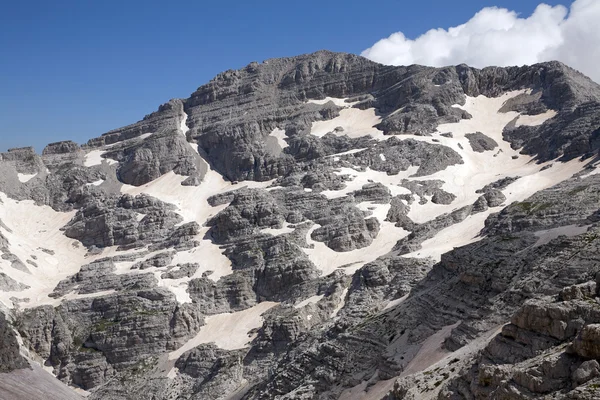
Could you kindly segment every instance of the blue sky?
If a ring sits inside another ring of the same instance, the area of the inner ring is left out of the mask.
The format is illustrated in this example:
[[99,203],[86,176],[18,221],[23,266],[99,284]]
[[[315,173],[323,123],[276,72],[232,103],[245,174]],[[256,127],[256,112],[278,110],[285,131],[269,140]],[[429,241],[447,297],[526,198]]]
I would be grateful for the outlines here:
[[[0,152],[12,147],[32,145],[39,151],[49,142],[69,139],[82,143],[109,130],[137,121],[171,98],[185,97],[222,70],[243,67],[251,61],[261,61],[268,58],[297,55],[322,49],[358,53],[394,32],[401,31],[409,38],[414,38],[433,28],[446,28],[464,23],[485,6],[505,7],[525,15],[531,14],[540,1],[446,1],[320,1],[304,0],[299,2],[267,1],[178,1],[35,1],[3,2],[0,8]],[[550,5],[562,4],[569,6],[572,1],[544,1]]]

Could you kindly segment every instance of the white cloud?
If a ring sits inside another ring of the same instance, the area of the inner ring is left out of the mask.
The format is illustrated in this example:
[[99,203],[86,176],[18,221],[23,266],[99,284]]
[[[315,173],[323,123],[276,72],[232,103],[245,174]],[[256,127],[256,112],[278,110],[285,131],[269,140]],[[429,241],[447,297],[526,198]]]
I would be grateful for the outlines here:
[[454,65],[464,63],[474,67],[523,65],[552,60],[559,60],[600,82],[600,0],[575,0],[569,9],[563,5],[551,6],[541,3],[529,18],[521,18],[516,12],[501,8],[494,7],[484,8],[464,24],[447,29],[433,29],[413,40],[406,38],[402,32],[397,32],[386,38],[379,41],[361,54],[365,57],[384,64],[401,65],[420,64],[434,66]]

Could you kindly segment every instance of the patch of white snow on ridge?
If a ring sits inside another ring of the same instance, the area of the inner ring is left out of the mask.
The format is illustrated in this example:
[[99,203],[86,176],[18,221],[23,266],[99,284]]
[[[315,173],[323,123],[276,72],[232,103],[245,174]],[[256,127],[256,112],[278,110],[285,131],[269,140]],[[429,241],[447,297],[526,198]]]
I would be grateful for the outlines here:
[[333,157],[334,159],[336,158],[338,159],[333,161],[339,161],[339,156],[347,155],[351,154],[355,154],[369,149],[367,148],[358,148],[360,149],[355,149],[344,152],[332,154],[325,157]]
[[86,186],[99,186],[105,181],[102,179],[89,183],[87,183]]
[[582,179],[584,179],[595,175],[600,174],[600,163],[599,163],[592,166],[595,169],[593,169],[589,172],[588,173],[581,176]]
[[187,122],[188,116],[184,111],[183,116],[183,117],[181,120],[179,129],[182,134],[186,137],[187,132],[189,131],[189,127],[187,126]]
[[[351,138],[356,138],[369,135],[378,140],[387,140],[390,136],[385,136],[382,131],[374,127],[382,121],[381,116],[377,115],[374,108],[364,110],[353,108],[345,108],[340,111],[339,116],[330,120],[312,122],[311,134],[321,137],[330,132],[340,136],[346,135]],[[338,126],[344,129],[340,132],[334,131]]]
[[342,107],[349,107],[357,103],[358,102],[348,102],[347,103],[346,98],[338,98],[326,97],[325,99],[317,100],[313,99],[306,101],[309,103],[323,105],[331,101],[332,102],[336,105]]
[[25,183],[29,181],[34,178],[38,174],[24,174],[18,173],[18,178],[21,183]]
[[85,155],[84,166],[86,167],[90,167],[98,165],[101,165],[103,161],[108,163],[110,165],[117,164],[117,161],[110,159],[100,157],[107,151],[99,150],[93,150]]
[[[441,144],[452,148],[460,154],[464,163],[448,167],[444,170],[428,176],[415,178],[419,180],[429,180],[438,179],[444,181],[443,189],[458,196],[450,205],[437,205],[430,202],[424,205],[413,204],[408,215],[415,223],[422,223],[428,221],[440,215],[473,203],[480,195],[475,191],[491,183],[506,177],[538,175],[541,168],[548,164],[536,164],[531,157],[519,154],[518,150],[512,149],[509,142],[505,141],[502,134],[504,127],[520,114],[514,112],[500,113],[499,111],[507,100],[526,91],[515,91],[496,98],[488,98],[484,96],[468,97],[464,106],[454,106],[465,110],[471,114],[473,118],[461,120],[457,123],[443,124],[438,127],[438,133],[452,133],[454,138],[436,137]],[[499,146],[493,152],[488,151],[481,153],[473,152],[465,134],[480,132],[496,141]],[[567,178],[556,180],[551,178],[551,182],[544,181],[549,184],[557,183]],[[563,168],[565,164],[557,163],[555,167]]]
[[[442,230],[434,237],[423,242],[422,249],[406,255],[404,257],[431,257],[439,261],[442,254],[462,246],[481,240],[480,232],[484,227],[485,221],[490,214],[498,211],[502,207],[495,207],[468,217],[463,221]],[[524,177],[509,185],[502,191],[507,199],[505,203],[507,205],[517,201],[525,200],[537,192],[546,189],[571,177],[581,170],[586,164],[576,159],[565,163],[555,163],[553,167]],[[540,164],[536,168],[540,170]]]
[[205,318],[205,325],[201,327],[197,335],[181,347],[169,354],[169,360],[176,360],[184,353],[202,344],[209,343],[214,343],[220,348],[227,350],[243,349],[256,335],[249,335],[249,332],[260,327],[263,321],[262,314],[278,304],[274,302],[262,302],[251,308],[239,312],[219,314],[210,316]]
[[556,116],[557,112],[554,110],[549,110],[543,113],[536,115],[520,115],[515,124],[515,127],[524,126],[537,126],[541,125],[548,120]]
[[330,318],[332,318],[336,317],[339,312],[345,305],[346,301],[346,297],[349,289],[346,287],[342,292],[340,298],[340,300],[336,307],[332,312],[330,316]]
[[275,128],[269,135],[277,139],[277,142],[281,148],[282,149],[283,149],[290,146],[289,145],[285,140],[286,136],[284,130],[277,128]]
[[397,306],[401,304],[409,297],[410,293],[409,293],[404,296],[400,298],[393,300],[392,300],[384,307],[384,311],[392,308]]
[[153,135],[155,133],[153,132],[149,133],[146,133],[131,139],[137,139],[138,141],[143,140]]
[[[503,140],[502,134],[504,127],[518,116],[517,112],[500,113],[499,111],[507,100],[524,92],[515,91],[496,98],[481,96],[475,98],[466,96],[465,106],[453,106],[463,109],[472,115],[472,119],[463,119],[456,123],[443,124],[438,127],[438,133],[452,133],[452,139],[441,136],[434,137],[442,144],[449,147],[456,151],[463,158],[463,164],[452,165],[443,170],[425,177],[414,178],[420,180],[441,180],[445,182],[442,188],[448,192],[452,193],[458,197],[449,205],[437,205],[430,202],[424,205],[414,203],[408,215],[415,223],[424,223],[440,215],[473,203],[480,195],[475,192],[488,184],[507,176],[521,176],[538,171],[540,167],[534,163],[527,156],[521,156],[514,161],[511,156],[518,155],[518,151],[512,149],[509,143]],[[465,134],[480,132],[497,142],[499,146],[493,152],[487,151],[482,153],[474,152]],[[496,157],[492,155],[499,150],[503,150]]]

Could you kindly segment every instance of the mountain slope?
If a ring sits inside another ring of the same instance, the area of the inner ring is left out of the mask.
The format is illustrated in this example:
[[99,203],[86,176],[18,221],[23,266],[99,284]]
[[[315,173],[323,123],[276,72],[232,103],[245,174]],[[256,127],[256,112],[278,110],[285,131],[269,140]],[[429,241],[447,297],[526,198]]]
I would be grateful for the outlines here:
[[[522,382],[497,392],[477,388],[472,377],[484,362],[520,369],[524,360],[536,360],[540,353],[524,353],[519,360],[476,355],[500,339],[496,333],[527,300],[550,302],[569,286],[593,280],[600,267],[597,257],[599,211],[597,162],[600,143],[600,86],[557,61],[524,67],[474,69],[464,65],[444,68],[383,66],[357,56],[322,51],[310,55],[252,63],[241,70],[224,72],[185,99],[171,100],[137,123],[105,134],[81,146],[71,142],[52,143],[39,156],[30,149],[14,149],[0,156],[0,298],[31,362],[41,362],[65,383],[89,391],[91,399],[191,398],[380,398],[384,396],[427,398],[478,397],[510,392],[515,399],[539,393]],[[573,390],[596,383],[591,379],[563,380],[542,393]],[[583,310],[585,323],[560,339],[565,343],[596,320]],[[537,330],[514,319],[526,343]],[[580,352],[569,361],[575,370],[588,353]],[[451,373],[433,364],[453,362]]]

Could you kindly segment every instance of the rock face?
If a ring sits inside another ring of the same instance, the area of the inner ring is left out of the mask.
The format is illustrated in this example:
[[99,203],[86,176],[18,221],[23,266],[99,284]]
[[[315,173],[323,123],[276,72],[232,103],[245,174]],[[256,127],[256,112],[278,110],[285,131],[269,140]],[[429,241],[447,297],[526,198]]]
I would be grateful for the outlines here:
[[145,244],[154,243],[164,239],[170,232],[175,230],[175,225],[182,221],[181,216],[173,211],[175,207],[170,204],[166,204],[157,199],[144,195],[135,196],[125,195],[118,198],[114,197],[97,199],[92,199],[83,207],[79,210],[75,216],[64,228],[66,237],[80,240],[86,246],[104,247],[115,246],[132,246],[139,247]]
[[145,134],[172,130],[176,130],[179,126],[178,119],[182,118],[183,107],[182,100],[174,99],[160,106],[157,111],[144,117],[143,120],[131,125],[105,133],[101,137],[89,140],[88,145],[92,147],[98,147],[104,145],[109,145],[135,138]]
[[463,399],[597,398],[600,381],[600,280],[600,179],[599,168],[600,87],[569,67],[553,62],[521,67],[476,69],[463,65],[443,68],[383,66],[358,56],[321,51],[313,54],[249,64],[241,70],[223,72],[185,99],[173,99],[137,123],[108,132],[82,145],[67,141],[49,144],[39,156],[32,148],[13,149],[0,156],[0,372],[33,377],[39,362],[67,385],[89,390],[89,399],[328,399],[352,397],[398,399]]
[[121,149],[110,151],[107,156],[120,162],[117,172],[120,180],[124,183],[136,186],[142,185],[152,181],[171,171],[181,175],[201,177],[200,157],[192,149],[184,137],[176,130],[155,133],[145,140]]
[[20,353],[19,343],[18,342],[16,336],[5,317],[4,314],[0,313],[0,373],[6,373],[18,369],[29,368],[29,365],[27,361]]
[[530,396],[552,396],[556,398],[594,398],[596,394],[596,387],[600,377],[599,365],[595,359],[599,356],[598,349],[598,309],[596,283],[590,282],[582,285],[567,287],[559,294],[557,301],[531,301],[527,303],[513,315],[511,323],[502,328],[501,333],[496,336],[475,360],[473,367],[464,369],[461,376],[451,381],[446,389],[441,392],[439,398],[484,398],[490,395],[518,399]]

